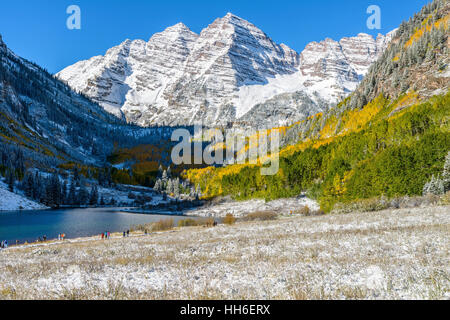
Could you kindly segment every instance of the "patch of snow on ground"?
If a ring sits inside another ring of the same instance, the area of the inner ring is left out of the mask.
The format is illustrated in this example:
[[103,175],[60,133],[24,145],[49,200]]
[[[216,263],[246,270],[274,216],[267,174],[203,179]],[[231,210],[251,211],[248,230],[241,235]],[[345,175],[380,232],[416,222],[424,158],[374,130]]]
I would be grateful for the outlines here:
[[192,216],[224,218],[229,213],[236,217],[242,217],[250,213],[257,211],[273,211],[281,215],[290,214],[293,212],[306,206],[313,211],[319,210],[320,208],[317,202],[306,197],[301,196],[296,198],[282,199],[266,202],[263,200],[251,200],[239,202],[233,201],[228,201],[223,203],[210,205],[194,209],[184,212],[185,215]]
[[6,184],[0,181],[0,211],[5,211],[28,210],[38,210],[47,209],[47,207],[41,204],[34,201],[30,200],[23,196],[19,194],[13,193],[8,190]]

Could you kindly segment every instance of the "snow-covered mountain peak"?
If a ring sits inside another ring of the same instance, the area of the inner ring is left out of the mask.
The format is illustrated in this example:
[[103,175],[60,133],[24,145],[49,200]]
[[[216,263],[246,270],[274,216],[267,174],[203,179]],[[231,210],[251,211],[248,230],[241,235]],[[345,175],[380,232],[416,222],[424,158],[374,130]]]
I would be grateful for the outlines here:
[[189,38],[196,38],[199,36],[198,35],[189,29],[184,23],[181,22],[177,24],[167,28],[163,31],[159,33],[157,33],[151,37],[149,42],[151,42],[153,38],[158,37],[163,37],[169,40],[175,41],[180,39]]
[[218,19],[227,22],[231,24],[240,25],[252,25],[253,27],[253,24],[252,24],[246,20],[230,12],[229,12],[223,17]]
[[180,22],[176,24],[167,28],[166,31],[172,31],[189,32],[193,32],[182,22]]
[[127,39],[117,46],[113,47],[110,49],[108,49],[105,55],[107,56],[118,55],[116,54],[124,55],[128,55],[130,47],[133,42],[132,40],[128,39]]
[[243,19],[237,16],[230,12],[228,12],[224,17],[224,18],[231,19],[235,18],[243,20]]
[[370,35],[366,33],[358,33],[357,37],[360,38],[372,38],[373,40],[373,36]]

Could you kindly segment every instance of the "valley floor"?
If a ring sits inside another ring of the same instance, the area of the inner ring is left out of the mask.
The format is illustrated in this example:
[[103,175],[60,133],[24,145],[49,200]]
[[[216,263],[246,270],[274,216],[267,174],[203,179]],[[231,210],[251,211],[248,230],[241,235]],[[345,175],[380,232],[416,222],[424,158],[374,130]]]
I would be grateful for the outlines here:
[[146,236],[137,234],[125,239],[118,236],[108,241],[93,239],[79,239],[64,243],[22,246],[0,251],[0,298],[13,299],[280,299],[450,299],[450,206],[394,210],[357,214],[281,218],[275,221],[239,223],[233,226],[221,225],[215,228],[185,228]]

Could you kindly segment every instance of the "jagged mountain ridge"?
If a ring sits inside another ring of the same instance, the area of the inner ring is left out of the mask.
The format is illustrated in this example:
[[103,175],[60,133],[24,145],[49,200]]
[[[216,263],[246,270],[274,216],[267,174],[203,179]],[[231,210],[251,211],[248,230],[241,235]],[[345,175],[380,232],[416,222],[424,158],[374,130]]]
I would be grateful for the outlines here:
[[[278,45],[262,31],[247,21],[229,13],[225,17],[217,19],[197,35],[182,23],[178,24],[152,36],[148,42],[141,40],[127,40],[118,46],[111,49],[103,56],[94,57],[86,61],[81,61],[60,71],[56,76],[66,82],[74,89],[87,95],[110,112],[120,116],[124,115],[128,121],[142,126],[161,125],[189,125],[200,123],[211,125],[225,125],[231,122],[236,122],[254,126],[274,126],[296,121],[312,114],[325,110],[355,89],[369,67],[385,49],[392,35],[379,35],[377,39],[365,34],[343,39],[339,42],[328,39],[319,43],[313,42],[300,54],[283,44]],[[278,106],[272,102],[278,95],[283,95],[283,99],[290,102],[284,116],[271,117],[278,112]]]

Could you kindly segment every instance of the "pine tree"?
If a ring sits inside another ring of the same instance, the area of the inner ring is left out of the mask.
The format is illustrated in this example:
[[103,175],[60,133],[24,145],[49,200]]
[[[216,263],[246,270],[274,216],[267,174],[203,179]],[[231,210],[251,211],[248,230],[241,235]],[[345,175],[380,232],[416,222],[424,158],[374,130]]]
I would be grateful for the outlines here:
[[430,187],[431,183],[429,182],[425,183],[425,184],[423,188],[423,196],[425,196],[429,194],[430,194]]
[[158,179],[155,184],[154,189],[155,191],[160,192],[162,189],[162,183],[160,179]]
[[99,170],[97,179],[98,183],[100,186],[104,186],[105,184],[104,176],[104,172],[103,170]]
[[67,202],[67,194],[68,188],[67,181],[64,181],[63,186],[62,184],[61,195],[61,202],[62,204],[66,204]]
[[80,187],[78,194],[77,199],[78,204],[81,205],[86,205],[88,202],[89,198],[89,194],[84,184]]
[[34,176],[33,190],[33,194],[32,198],[41,202],[42,202],[43,192],[43,183],[42,178],[39,173],[37,170]]
[[175,179],[174,179],[172,183],[173,193],[175,197],[175,198],[179,198],[180,196],[180,185],[179,178]]
[[437,195],[441,195],[445,193],[450,191],[450,152],[449,152],[446,157],[443,171],[441,179],[438,175],[436,178],[433,174],[431,181],[430,181],[424,185],[423,192],[424,195],[431,194]]
[[61,203],[61,187],[58,174],[56,173],[55,172],[47,182],[46,187],[46,200],[45,198],[46,205],[54,207],[58,207]]
[[15,175],[14,174],[13,169],[9,169],[7,173],[6,179],[7,181],[8,189],[10,192],[14,192],[15,179]]
[[169,179],[167,183],[166,191],[168,194],[172,194],[173,192],[173,183],[171,179]]
[[69,192],[67,198],[67,203],[71,205],[72,205],[76,204],[77,200],[76,190],[74,181],[71,182]]
[[75,166],[74,168],[73,175],[73,179],[78,187],[80,184],[80,178],[78,166]]
[[440,195],[444,194],[445,189],[444,186],[444,181],[438,177],[435,177],[433,174],[431,181],[424,186],[424,195],[431,194],[436,195]]
[[191,186],[190,191],[189,197],[191,198],[195,198],[196,194],[194,187],[192,187]]
[[200,184],[197,184],[196,191],[196,198],[198,199],[202,196]]
[[98,204],[98,197],[99,199],[98,189],[96,185],[92,186],[90,195],[89,204],[93,206]]
[[436,181],[435,190],[436,190],[434,194],[439,195],[441,195],[445,193],[444,181],[442,179],[438,178]]
[[442,178],[444,186],[444,192],[449,192],[450,190],[450,151],[446,157],[446,159],[442,176]]
[[34,176],[31,172],[27,171],[22,181],[22,190],[24,190],[25,194],[25,196],[29,198],[33,198],[34,180]]

